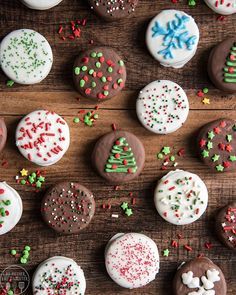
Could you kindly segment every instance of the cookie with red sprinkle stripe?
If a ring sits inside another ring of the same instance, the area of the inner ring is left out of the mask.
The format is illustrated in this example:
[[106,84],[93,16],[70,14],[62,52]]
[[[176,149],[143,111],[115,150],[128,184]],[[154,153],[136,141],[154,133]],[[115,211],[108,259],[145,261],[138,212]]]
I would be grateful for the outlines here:
[[197,140],[197,144],[200,157],[205,164],[210,167],[213,171],[218,172],[225,172],[229,171],[236,170],[236,122],[230,119],[219,119],[205,125],[200,131]]
[[214,11],[219,14],[224,15],[230,15],[236,13],[236,5],[235,0],[205,0],[206,4]]
[[103,100],[109,99],[115,96],[124,88],[126,80],[126,68],[124,62],[120,56],[111,48],[107,47],[94,47],[96,48],[89,49],[79,54],[74,63],[73,72],[74,83],[76,88],[81,95],[86,98],[102,101]]

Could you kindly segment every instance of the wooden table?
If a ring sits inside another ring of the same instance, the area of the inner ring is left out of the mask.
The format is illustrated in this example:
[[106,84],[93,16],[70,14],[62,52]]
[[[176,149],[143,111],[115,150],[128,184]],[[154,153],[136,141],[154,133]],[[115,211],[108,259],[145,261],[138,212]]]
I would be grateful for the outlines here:
[[[42,261],[51,256],[62,255],[75,259],[85,271],[87,282],[87,294],[95,295],[104,294],[150,294],[167,295],[172,294],[170,285],[177,266],[182,262],[190,259],[202,253],[210,258],[223,269],[228,285],[228,294],[233,295],[236,291],[235,267],[236,259],[232,252],[221,245],[215,237],[213,229],[215,212],[221,206],[235,199],[236,192],[235,179],[236,173],[213,174],[196,158],[195,145],[195,135],[199,128],[209,121],[223,117],[236,118],[236,103],[235,96],[225,96],[214,88],[207,77],[206,64],[210,49],[226,36],[235,34],[236,26],[236,16],[228,16],[224,22],[216,20],[217,16],[201,0],[194,9],[189,8],[185,0],[175,5],[169,1],[141,0],[135,14],[129,19],[113,24],[105,23],[93,14],[84,0],[64,0],[62,4],[48,11],[34,11],[26,8],[16,0],[0,0],[0,36],[2,37],[14,29],[25,28],[35,29],[46,37],[52,46],[54,55],[54,62],[52,72],[42,83],[32,86],[14,85],[11,89],[6,86],[6,77],[0,73],[1,103],[0,115],[5,118],[9,133],[7,145],[0,158],[1,164],[6,158],[9,167],[1,166],[0,177],[18,190],[23,199],[24,211],[21,221],[10,233],[0,237],[0,270],[18,261],[9,254],[9,249],[14,248],[20,251],[27,244],[32,247],[31,260],[25,267],[32,274],[36,266]],[[59,164],[46,168],[46,181],[42,191],[36,194],[34,188],[17,184],[14,177],[23,167],[33,172],[38,168],[25,160],[19,153],[14,143],[14,134],[17,123],[23,115],[40,108],[50,109],[65,117],[71,129],[71,147]],[[96,106],[83,99],[78,100],[78,95],[74,90],[71,76],[73,61],[80,50],[91,47],[90,40],[96,45],[108,45],[113,47],[123,56],[127,66],[128,78],[126,89],[117,97],[101,104],[98,111],[99,119],[93,128],[72,122],[80,109],[89,110]],[[196,173],[205,181],[209,191],[209,205],[207,211],[200,220],[190,225],[177,227],[163,221],[154,208],[153,199],[153,189],[158,179],[167,172],[161,170],[161,163],[155,156],[165,144],[176,151],[181,148],[185,149],[187,155],[178,158],[178,167]],[[160,272],[155,281],[142,289],[129,291],[119,287],[108,277],[104,265],[104,248],[108,240],[117,232],[141,232],[148,235],[157,243],[160,253],[167,247],[170,251],[169,257],[160,256],[161,262]],[[196,56],[184,68],[177,70],[165,68],[158,65],[149,54],[145,46],[145,33],[149,20],[162,9],[173,8],[182,10],[194,16],[199,26],[201,35],[200,42]],[[144,171],[138,179],[121,186],[116,192],[113,186],[107,185],[92,169],[90,159],[91,152],[95,142],[103,134],[110,131],[112,122],[119,128],[133,132],[143,141],[146,151],[146,163]],[[90,226],[79,235],[59,236],[44,224],[40,216],[40,202],[45,188],[60,180],[77,181],[91,189],[94,193],[97,205],[96,214]],[[187,92],[190,101],[191,109],[187,122],[179,131],[167,136],[160,136],[152,134],[143,128],[137,120],[135,112],[135,103],[139,89],[155,79],[170,79],[180,84]],[[87,25],[82,28],[81,39],[61,41],[57,32],[60,24],[83,18],[87,18]],[[132,192],[136,198],[136,205],[132,205],[134,213],[130,219],[124,215],[119,207],[122,201],[131,201],[128,192]],[[209,88],[210,105],[204,105],[196,94],[196,90],[205,86]],[[171,239],[177,239],[178,232],[182,234],[179,248],[175,249],[170,246]],[[204,242],[211,242],[214,246],[208,251],[204,246]],[[182,247],[186,244],[192,245],[193,251],[189,252]],[[103,203],[112,205],[110,210],[100,208]],[[119,213],[119,219],[111,218],[113,213]],[[26,294],[32,294],[29,288]]]

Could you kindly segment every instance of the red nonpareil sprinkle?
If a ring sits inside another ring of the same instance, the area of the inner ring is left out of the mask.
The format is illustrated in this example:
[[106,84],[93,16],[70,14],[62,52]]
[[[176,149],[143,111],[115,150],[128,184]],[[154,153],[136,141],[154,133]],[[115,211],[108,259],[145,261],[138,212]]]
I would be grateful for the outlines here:
[[204,242],[206,243],[204,244],[205,248],[210,250],[213,246],[212,243],[208,242]]
[[111,126],[113,131],[116,131],[117,129],[115,122],[114,124],[113,122]]
[[186,249],[188,251],[192,251],[193,250],[192,247],[189,246],[189,245],[185,245],[183,246],[185,250]]

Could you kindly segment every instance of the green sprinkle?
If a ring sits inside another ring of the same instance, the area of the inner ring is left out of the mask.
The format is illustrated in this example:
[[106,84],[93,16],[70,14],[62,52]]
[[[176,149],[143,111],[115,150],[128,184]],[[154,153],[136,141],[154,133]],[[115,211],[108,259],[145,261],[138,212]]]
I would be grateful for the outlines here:
[[161,152],[165,154],[163,155],[166,155],[170,153],[170,147],[166,146],[165,148],[164,146]]
[[14,295],[14,291],[10,290],[7,292],[7,295]]
[[90,69],[88,73],[90,74],[88,75],[93,75],[94,71],[93,69]]
[[112,73],[113,72],[113,68],[112,67],[108,67],[107,71],[110,73]]
[[81,120],[77,117],[76,116],[73,120],[74,123],[79,123],[80,121]]
[[158,159],[163,159],[163,157],[164,157],[162,153],[158,153],[157,156]]
[[204,90],[202,90],[204,94],[206,94],[210,91],[209,90],[206,86],[205,88],[202,89]]
[[230,134],[226,136],[227,141],[230,142],[232,141],[232,134],[231,136]]
[[218,165],[215,167],[218,172],[222,172],[224,169],[225,168],[221,165]]
[[27,184],[26,183],[26,180],[23,179],[19,182],[23,185]]
[[92,52],[90,56],[94,58],[97,56],[96,52]]
[[127,208],[125,211],[125,213],[129,218],[132,214],[133,215],[132,209],[131,208]]
[[221,155],[214,154],[212,157],[212,161],[215,162],[219,160],[220,156]]
[[213,131],[209,131],[211,132],[208,132],[208,137],[211,141],[215,136],[215,135]]
[[105,83],[107,80],[105,76],[104,75],[101,79],[101,81]]
[[38,180],[36,183],[36,187],[39,188],[43,187],[42,186],[42,183]]
[[85,80],[81,79],[80,82],[80,87],[84,87],[85,83]]
[[87,66],[83,66],[81,69],[83,70],[81,71],[85,71],[83,72],[87,71]]
[[34,178],[36,178],[37,174],[34,172],[30,175]]
[[163,251],[163,255],[164,257],[168,257],[169,255],[169,249],[164,249]]
[[93,81],[91,84],[94,89],[97,85],[96,82]]
[[96,64],[95,64],[97,68],[100,68],[101,67],[101,63],[100,62],[96,62]]
[[13,248],[10,252],[11,255],[15,256],[17,253],[18,252],[14,249]]
[[213,143],[210,141],[208,141],[207,146],[208,151],[209,150],[213,148]]
[[170,159],[172,162],[175,161],[175,156],[171,156]]
[[94,114],[93,118],[96,119],[98,119],[99,115],[98,114]]
[[124,66],[124,64],[123,60],[119,60],[118,63],[120,66]]
[[24,250],[29,251],[31,250],[31,247],[27,245],[24,247]]
[[75,75],[79,75],[80,73],[80,67],[76,67],[74,70]]
[[98,54],[97,52],[97,57],[102,57],[103,55],[103,53],[99,52]]
[[26,264],[27,263],[27,259],[26,259],[22,257],[20,259],[20,263],[22,264]]
[[205,158],[209,157],[209,151],[203,150],[201,154],[202,154],[203,158]]
[[109,94],[109,90],[108,92],[107,90],[102,93],[106,96],[110,95]]
[[12,87],[13,86],[15,82],[12,80],[8,80],[6,84],[8,87]]
[[120,207],[124,210],[128,209],[128,203],[127,202],[123,202]]
[[121,79],[118,79],[117,83],[120,84],[123,82],[123,79],[119,78]]
[[37,180],[41,182],[45,182],[45,176],[44,178],[41,174],[38,178],[37,176]]
[[232,162],[236,161],[236,156],[235,155],[231,155],[229,158],[231,162],[232,160]]

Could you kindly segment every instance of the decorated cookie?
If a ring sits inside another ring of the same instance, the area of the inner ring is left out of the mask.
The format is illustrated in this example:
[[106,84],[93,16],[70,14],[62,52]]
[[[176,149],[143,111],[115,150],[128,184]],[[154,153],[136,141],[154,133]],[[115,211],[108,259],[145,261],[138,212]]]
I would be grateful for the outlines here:
[[108,47],[95,47],[97,48],[90,49],[83,52],[76,58],[74,65],[73,71],[74,83],[77,89],[81,95],[87,98],[99,100],[103,100],[111,98],[115,96],[124,88],[126,79],[126,69],[123,61],[119,55],[112,49]]
[[221,90],[227,93],[236,93],[236,38],[228,38],[218,44],[211,52],[208,63],[208,73],[211,80],[216,87]]
[[186,171],[180,170],[176,170],[170,172],[161,179],[158,183],[155,190],[154,197],[155,205],[158,212],[162,218],[171,223],[177,225],[182,225],[189,224],[199,219],[205,211],[207,207],[208,199],[208,192],[206,186],[202,180],[195,174]]
[[117,184],[130,181],[137,177],[141,172],[144,166],[145,158],[145,151],[143,145],[139,139],[134,135],[128,132],[122,131],[114,131],[103,136],[98,140],[94,148],[92,155],[92,163],[96,169],[98,173],[110,183]]
[[219,14],[224,15],[228,15],[236,13],[236,4],[235,0],[205,0],[206,4],[214,11]]
[[154,280],[156,276],[159,271],[159,254],[158,249],[154,241],[145,235],[137,233],[129,233],[125,234],[121,233],[117,234],[109,241],[105,250],[105,262],[107,271],[112,280],[122,287],[132,289],[142,287]]
[[225,172],[230,171],[236,169],[236,122],[230,119],[220,119],[207,124],[203,127],[200,132],[198,138],[198,142],[199,154],[202,161],[214,171],[219,172]]
[[159,80],[148,84],[145,88],[140,91],[139,96],[136,103],[136,109],[137,115],[140,121],[144,127],[153,132],[159,134],[166,134],[171,133],[175,131],[181,127],[186,120],[188,116],[189,110],[189,104],[188,99],[183,89],[177,84],[173,82],[166,80]]
[[222,208],[219,212],[216,217],[216,224],[215,222],[216,228],[216,232],[219,238],[227,247],[231,249],[236,250],[236,201],[235,201]]
[[46,10],[51,8],[59,4],[63,0],[22,0],[20,1],[28,7],[32,9],[41,10]]
[[67,182],[63,182],[55,185],[48,190],[44,197],[42,201],[42,205],[41,209],[43,218],[48,225],[57,232],[65,234],[74,234],[78,233],[83,229],[88,226],[95,212],[95,203],[93,195],[88,189],[81,185],[77,183]]
[[19,221],[21,217],[23,209],[22,201],[21,198],[17,192],[5,182],[0,182],[0,235],[2,235],[12,230],[16,225]]
[[176,273],[173,283],[173,287],[174,295],[226,295],[227,291],[226,281],[222,272],[220,268],[216,265],[208,258],[203,257],[201,258],[196,258],[186,263],[183,263]]
[[38,110],[29,114],[22,119],[19,123],[16,130],[16,145],[23,156],[32,162],[40,166],[48,166],[54,164],[61,159],[67,150],[69,146],[70,142],[70,135],[69,128],[65,120],[58,115],[54,112],[49,111],[45,110]]
[[7,130],[5,122],[3,118],[0,118],[0,154],[1,152],[4,148],[6,143],[7,137]]
[[84,273],[80,266],[73,260],[69,258],[61,256],[56,256],[48,259],[41,263],[37,268],[33,276],[32,282],[33,294],[36,295],[51,295],[55,294],[68,295],[85,295],[86,283]]
[[197,25],[192,17],[185,13],[181,11],[175,10],[162,10],[157,16],[153,18],[148,27],[146,34],[146,40],[147,46],[152,56],[162,65],[167,67],[180,68],[184,66],[195,54],[196,52],[199,39],[199,30]]
[[134,12],[136,7],[138,3],[138,0],[88,0],[92,10],[94,10],[99,16],[108,21],[114,21],[125,18]]
[[41,82],[49,73],[51,69],[53,61],[53,57],[51,48],[47,40],[42,35],[35,31],[27,29],[20,29],[12,32],[5,37],[0,44],[0,61],[1,67],[5,74],[12,80],[17,83],[22,84],[33,84]]

